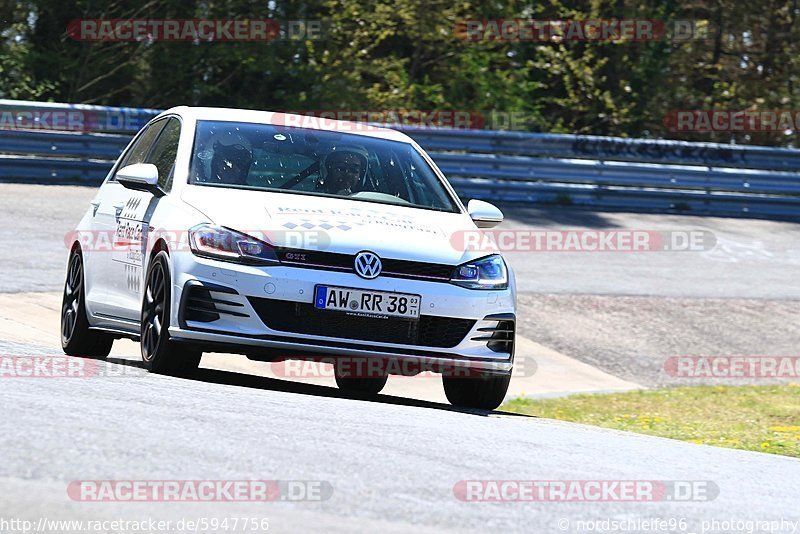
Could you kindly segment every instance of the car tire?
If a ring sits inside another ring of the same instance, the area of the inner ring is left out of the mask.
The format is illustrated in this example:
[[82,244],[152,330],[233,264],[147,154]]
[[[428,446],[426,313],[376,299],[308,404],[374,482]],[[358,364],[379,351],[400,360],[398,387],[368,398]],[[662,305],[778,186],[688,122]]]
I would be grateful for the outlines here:
[[488,410],[493,410],[502,404],[509,386],[511,374],[482,374],[474,377],[464,377],[442,376],[446,398],[455,406]]
[[162,250],[151,261],[147,274],[141,312],[140,341],[142,360],[145,368],[151,372],[179,376],[188,376],[198,369],[203,352],[181,345],[170,339],[169,331],[169,322],[171,315],[171,280],[169,266],[169,256]]
[[376,378],[358,378],[344,377],[336,375],[335,377],[338,388],[343,391],[350,393],[354,393],[366,395],[376,395],[380,393],[387,382],[388,377]]
[[379,394],[386,384],[389,376],[385,374],[378,376],[353,376],[345,370],[341,369],[338,364],[334,364],[334,375],[337,386],[341,390],[350,393],[372,396]]
[[61,321],[61,343],[64,353],[71,356],[81,356],[104,359],[109,355],[113,344],[114,338],[108,334],[98,331],[91,331],[86,312],[84,265],[80,249],[75,248],[69,256],[67,272],[62,300]]

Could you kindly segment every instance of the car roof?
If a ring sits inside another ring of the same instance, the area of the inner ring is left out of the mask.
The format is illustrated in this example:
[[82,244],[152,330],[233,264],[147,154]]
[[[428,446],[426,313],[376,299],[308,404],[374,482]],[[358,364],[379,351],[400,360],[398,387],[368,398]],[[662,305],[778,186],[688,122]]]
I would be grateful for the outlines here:
[[414,143],[413,139],[399,131],[356,122],[336,120],[323,117],[267,111],[226,108],[178,106],[164,111],[156,118],[168,115],[178,115],[183,118],[197,121],[202,120],[237,122],[307,128],[324,131],[333,131],[408,143]]

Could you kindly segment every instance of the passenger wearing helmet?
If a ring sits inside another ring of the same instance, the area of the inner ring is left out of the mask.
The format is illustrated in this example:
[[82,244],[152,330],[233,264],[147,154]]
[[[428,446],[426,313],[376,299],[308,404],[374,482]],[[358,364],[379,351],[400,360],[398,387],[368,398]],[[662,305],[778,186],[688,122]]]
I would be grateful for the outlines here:
[[247,185],[246,180],[253,162],[253,157],[249,142],[242,135],[230,132],[213,136],[209,143],[213,154],[211,159],[210,170],[211,181],[217,181],[228,184],[241,185]]
[[340,195],[351,195],[354,191],[355,186],[366,176],[368,163],[367,152],[362,149],[354,147],[333,148],[335,149],[325,158],[324,164],[325,174],[323,179],[320,183],[321,190],[326,193]]

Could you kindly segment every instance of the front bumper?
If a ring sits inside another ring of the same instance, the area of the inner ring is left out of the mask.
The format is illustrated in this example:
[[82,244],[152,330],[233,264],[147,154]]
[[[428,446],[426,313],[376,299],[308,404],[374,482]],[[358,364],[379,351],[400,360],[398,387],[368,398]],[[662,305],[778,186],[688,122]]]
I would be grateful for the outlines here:
[[[210,351],[243,353],[267,359],[280,359],[312,355],[412,359],[426,365],[466,364],[473,369],[502,373],[510,372],[513,365],[515,312],[513,287],[497,291],[475,291],[447,283],[382,277],[366,280],[347,272],[324,271],[282,266],[263,267],[232,264],[178,253],[174,259],[172,316],[170,334],[175,340],[194,344]],[[344,314],[313,309],[314,286],[319,284],[422,295],[421,319],[415,324],[398,320],[350,318]]]

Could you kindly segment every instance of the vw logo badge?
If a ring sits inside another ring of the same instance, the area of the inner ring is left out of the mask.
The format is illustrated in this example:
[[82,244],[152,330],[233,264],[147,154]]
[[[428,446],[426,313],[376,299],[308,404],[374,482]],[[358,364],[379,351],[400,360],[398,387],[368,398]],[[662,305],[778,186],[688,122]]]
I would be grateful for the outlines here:
[[355,258],[355,263],[354,265],[356,273],[361,277],[367,279],[373,279],[380,275],[382,268],[382,264],[380,258],[372,252],[365,251],[357,254]]

